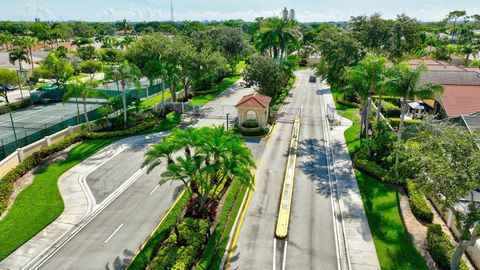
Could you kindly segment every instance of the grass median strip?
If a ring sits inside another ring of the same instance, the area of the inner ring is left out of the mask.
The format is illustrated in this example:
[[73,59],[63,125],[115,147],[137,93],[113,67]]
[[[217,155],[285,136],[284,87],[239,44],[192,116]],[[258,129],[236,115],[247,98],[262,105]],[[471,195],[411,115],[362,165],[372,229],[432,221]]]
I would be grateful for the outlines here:
[[35,174],[32,184],[22,191],[17,197],[12,207],[4,218],[0,222],[0,261],[4,259],[10,254],[52,222],[64,211],[64,203],[58,188],[58,178],[65,172],[71,168],[116,140],[117,139],[102,139],[82,142],[70,150],[67,158],[63,161],[49,165],[43,168]]

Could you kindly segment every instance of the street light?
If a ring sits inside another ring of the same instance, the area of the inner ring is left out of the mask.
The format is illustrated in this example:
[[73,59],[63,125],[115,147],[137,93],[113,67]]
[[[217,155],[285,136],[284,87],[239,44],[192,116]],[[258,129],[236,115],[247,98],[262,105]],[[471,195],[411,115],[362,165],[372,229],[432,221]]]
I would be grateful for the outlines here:
[[16,148],[19,148],[18,141],[15,128],[12,114],[7,94],[8,88],[6,85],[0,85],[0,97],[3,97],[5,100],[8,110],[11,122],[13,132],[15,140],[16,146]]

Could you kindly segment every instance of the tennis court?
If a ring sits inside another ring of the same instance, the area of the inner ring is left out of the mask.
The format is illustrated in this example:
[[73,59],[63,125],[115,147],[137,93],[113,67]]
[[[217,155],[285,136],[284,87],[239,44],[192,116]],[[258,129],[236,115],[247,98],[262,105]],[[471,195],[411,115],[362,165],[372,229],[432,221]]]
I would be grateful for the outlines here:
[[[69,126],[76,125],[80,121],[80,123],[84,122],[83,109],[83,103],[78,104],[80,111],[80,119],[77,118],[77,104],[74,102],[67,102],[65,103],[52,103],[32,106],[14,111],[12,114],[17,135],[17,139],[20,147],[41,139],[45,136],[50,135],[63,129]],[[12,148],[16,148],[15,139],[10,119],[9,114],[0,115],[0,145],[3,149],[0,152],[0,157],[5,156],[12,152]],[[87,104],[87,110],[91,119],[94,120],[96,111],[103,103],[92,99]]]

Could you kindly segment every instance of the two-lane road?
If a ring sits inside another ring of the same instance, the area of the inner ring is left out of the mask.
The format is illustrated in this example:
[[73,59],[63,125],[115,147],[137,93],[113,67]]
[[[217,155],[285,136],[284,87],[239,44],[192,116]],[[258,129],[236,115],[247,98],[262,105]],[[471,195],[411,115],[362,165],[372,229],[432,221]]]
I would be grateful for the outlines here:
[[[275,131],[269,139],[262,158],[263,162],[257,171],[257,183],[249,204],[230,263],[230,269],[338,269],[334,224],[330,186],[326,164],[325,151],[323,139],[324,135],[324,124],[322,118],[321,95],[318,83],[308,83],[310,71],[296,72],[297,77],[296,88],[282,109]],[[284,240],[275,239],[274,235],[287,157],[287,153],[293,126],[293,116],[302,108],[298,155],[294,185],[294,191],[288,237]]]

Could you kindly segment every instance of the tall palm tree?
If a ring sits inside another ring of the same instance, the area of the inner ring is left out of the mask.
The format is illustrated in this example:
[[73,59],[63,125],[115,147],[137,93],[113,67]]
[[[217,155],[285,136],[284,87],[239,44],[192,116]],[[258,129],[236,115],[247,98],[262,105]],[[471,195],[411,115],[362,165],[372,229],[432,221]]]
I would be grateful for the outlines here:
[[[392,68],[395,72],[395,78],[389,81],[386,86],[391,94],[401,97],[401,104],[402,114],[401,112],[399,127],[397,133],[397,143],[401,142],[404,126],[405,116],[408,111],[408,101],[415,98],[426,99],[432,99],[436,96],[434,95],[443,93],[444,89],[442,85],[431,83],[429,82],[419,86],[419,80],[422,72],[427,70],[425,66],[419,66],[413,69],[406,63],[401,63]],[[397,168],[398,168],[399,157],[398,150],[395,159],[395,170],[398,176]]]
[[34,69],[34,64],[32,51],[35,46],[39,43],[37,38],[28,36],[23,39],[25,39],[25,43],[26,47],[27,48],[29,52],[31,68],[32,68],[32,74]]
[[301,34],[299,25],[295,21],[291,20],[274,17],[273,18],[269,18],[263,21],[260,27],[260,31],[257,38],[257,48],[263,51],[270,50],[270,55],[277,61],[278,65],[282,65],[289,54],[289,47],[298,44],[302,35]]
[[140,69],[135,65],[126,61],[116,66],[111,66],[108,71],[112,77],[117,78],[122,88],[122,101],[123,105],[124,123],[124,129],[127,125],[127,108],[126,101],[126,86],[127,82],[133,82],[138,88],[140,83],[141,73]]
[[23,99],[23,95],[21,87],[20,73],[23,69],[22,61],[27,62],[25,63],[30,63],[30,60],[28,55],[24,48],[19,47],[21,48],[16,48],[9,52],[9,60],[11,64],[15,65],[15,61],[16,63],[18,61],[19,68],[19,72],[17,74],[18,78],[19,77],[18,81],[18,85],[20,90],[21,96],[22,101]]
[[131,30],[131,27],[127,19],[123,19],[121,22],[121,24],[120,29],[124,32],[124,36],[128,35],[127,34],[127,31]]
[[[364,90],[368,89],[368,97],[365,104],[363,105],[362,116],[362,124],[365,129],[361,130],[368,142],[369,134],[369,119],[373,95],[380,90],[385,79],[386,65],[387,61],[385,57],[381,57],[374,54],[367,54],[353,69],[349,70],[347,76],[350,84],[356,86],[360,86],[360,90]],[[381,104],[380,102],[376,113],[379,114]],[[370,154],[370,150],[367,142],[367,149]]]
[[85,119],[89,132],[91,132],[91,128],[88,116],[87,106],[87,102],[88,98],[94,97],[98,97],[107,98],[107,96],[104,92],[96,90],[94,82],[91,79],[83,82],[77,78],[74,82],[67,85],[67,90],[63,97],[62,101],[65,102],[72,98],[76,98],[77,108],[77,116],[79,113],[78,104],[78,100],[79,96],[82,99]]
[[465,44],[460,47],[459,52],[465,57],[464,61],[464,65],[467,65],[470,55],[474,54],[478,51],[476,46],[471,44]]

